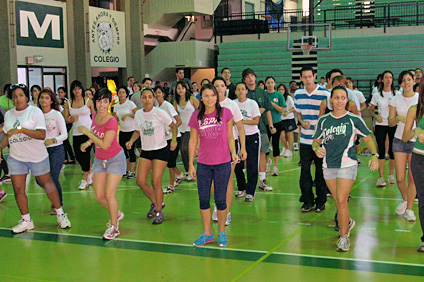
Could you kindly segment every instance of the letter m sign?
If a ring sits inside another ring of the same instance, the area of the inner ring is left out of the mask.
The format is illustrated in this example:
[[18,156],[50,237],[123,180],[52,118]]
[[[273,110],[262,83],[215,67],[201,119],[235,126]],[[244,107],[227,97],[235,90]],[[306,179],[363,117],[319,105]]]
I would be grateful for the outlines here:
[[17,45],[32,46],[59,48],[64,48],[63,18],[63,9],[60,7],[43,5],[26,2],[17,1],[15,2],[16,12],[17,40]]

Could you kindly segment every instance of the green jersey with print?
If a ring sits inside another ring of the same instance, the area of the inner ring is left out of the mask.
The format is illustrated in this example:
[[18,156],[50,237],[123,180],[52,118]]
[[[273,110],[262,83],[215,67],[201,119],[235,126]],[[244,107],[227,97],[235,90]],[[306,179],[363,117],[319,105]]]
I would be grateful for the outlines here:
[[[283,94],[277,91],[272,92],[274,93],[267,93],[269,98],[271,102],[273,102],[277,105],[281,107],[287,107],[285,99]],[[281,116],[281,112],[280,112],[274,108],[274,106],[273,105],[271,112],[272,119],[273,123],[277,123],[282,121]],[[267,120],[265,118],[265,123],[268,124]]]

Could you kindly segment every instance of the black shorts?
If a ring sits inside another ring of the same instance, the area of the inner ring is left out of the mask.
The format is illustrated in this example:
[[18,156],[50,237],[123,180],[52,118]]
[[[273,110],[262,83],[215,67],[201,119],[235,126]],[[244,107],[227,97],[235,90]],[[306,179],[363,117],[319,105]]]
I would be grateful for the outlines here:
[[142,150],[140,157],[141,158],[147,159],[152,161],[156,159],[157,160],[161,160],[167,162],[168,162],[169,158],[169,149],[166,145],[166,147],[160,149],[149,151]]
[[167,166],[169,168],[175,168],[176,166],[176,162],[178,155],[180,145],[181,141],[181,137],[177,137],[177,146],[175,150],[173,151],[170,150],[170,146],[172,139],[167,141],[168,144],[167,147],[169,151],[169,158]]
[[136,146],[133,148],[141,148],[141,138],[140,137],[134,142],[134,146]]
[[288,119],[286,120],[282,120],[282,131],[289,132],[291,132],[297,129],[297,128],[296,124],[295,119]]

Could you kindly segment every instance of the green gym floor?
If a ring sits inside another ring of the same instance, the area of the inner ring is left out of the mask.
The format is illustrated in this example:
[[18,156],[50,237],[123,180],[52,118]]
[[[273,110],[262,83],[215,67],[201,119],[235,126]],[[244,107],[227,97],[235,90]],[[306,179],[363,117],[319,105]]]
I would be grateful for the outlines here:
[[[389,185],[384,188],[376,188],[377,172],[371,173],[367,166],[369,157],[359,157],[364,165],[359,167],[357,180],[352,190],[350,205],[351,216],[357,222],[351,236],[351,250],[346,253],[337,253],[336,248],[338,233],[334,229],[335,202],[329,197],[324,213],[301,213],[299,181],[300,169],[297,165],[299,156],[297,151],[292,159],[280,159],[278,177],[267,176],[269,184],[275,188],[272,192],[258,191],[254,202],[248,203],[234,197],[232,208],[232,224],[225,228],[230,242],[227,248],[219,248],[215,242],[199,248],[194,248],[191,243],[203,232],[195,182],[182,182],[173,194],[163,195],[166,206],[164,210],[165,222],[155,227],[146,216],[150,203],[138,187],[135,180],[123,179],[116,194],[121,209],[126,215],[120,226],[121,236],[112,241],[104,241],[101,237],[108,221],[108,213],[96,202],[92,186],[86,191],[77,190],[82,174],[79,165],[68,165],[61,174],[61,181],[64,192],[64,206],[72,223],[72,228],[68,230],[58,230],[55,216],[50,215],[50,204],[42,189],[37,186],[32,177],[27,189],[30,211],[35,224],[34,231],[16,235],[11,234],[10,228],[18,223],[20,215],[14,199],[12,185],[8,183],[1,185],[9,195],[0,205],[0,281],[315,281],[424,281],[424,254],[416,253],[416,248],[420,243],[421,230],[419,221],[411,223],[395,215],[395,210],[400,201],[400,195],[396,185]],[[168,185],[169,176],[166,170],[162,186]],[[214,222],[213,230],[217,239],[218,227]],[[418,216],[416,203],[413,209]]]

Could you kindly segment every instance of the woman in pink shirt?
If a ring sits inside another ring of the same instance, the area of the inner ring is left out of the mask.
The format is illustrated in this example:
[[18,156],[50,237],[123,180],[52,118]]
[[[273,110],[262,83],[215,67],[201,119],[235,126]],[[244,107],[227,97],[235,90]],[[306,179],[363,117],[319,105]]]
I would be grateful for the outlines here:
[[96,199],[103,207],[109,211],[110,220],[107,225],[107,229],[103,235],[104,239],[109,240],[113,239],[120,235],[119,228],[119,221],[123,219],[124,215],[118,208],[118,204],[115,195],[118,186],[122,178],[126,171],[126,160],[124,152],[117,140],[118,125],[117,121],[108,111],[112,98],[112,94],[107,88],[102,88],[96,92],[93,99],[96,112],[93,116],[93,121],[91,126],[91,130],[83,126],[78,127],[78,131],[87,136],[89,140],[81,145],[81,151],[85,151],[93,142],[95,145],[95,159],[93,165],[94,182],[93,180]]

